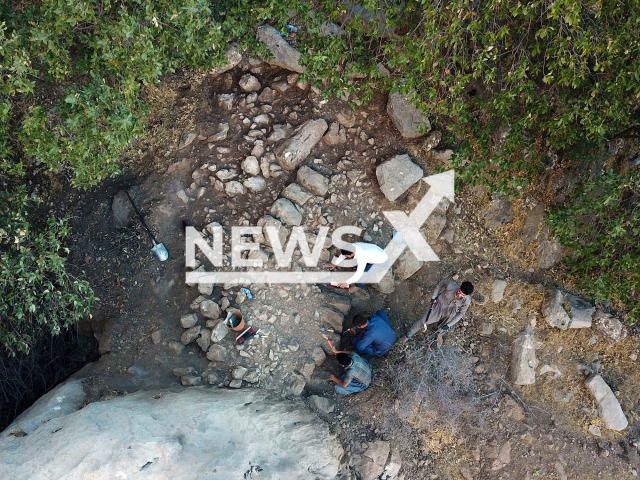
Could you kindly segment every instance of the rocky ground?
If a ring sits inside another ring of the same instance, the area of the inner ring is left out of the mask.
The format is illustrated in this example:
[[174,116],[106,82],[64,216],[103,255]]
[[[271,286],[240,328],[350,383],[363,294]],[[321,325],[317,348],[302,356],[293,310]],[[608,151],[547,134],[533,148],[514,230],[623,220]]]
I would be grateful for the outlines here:
[[[154,99],[150,133],[129,150],[126,161],[145,175],[131,175],[91,193],[76,193],[56,209],[75,211],[74,227],[87,233],[77,237],[71,263],[88,274],[102,301],[89,326],[99,340],[101,359],[82,371],[89,401],[170,386],[267,390],[278,396],[303,397],[341,441],[346,451],[338,478],[434,479],[635,478],[640,464],[638,411],[637,332],[575,294],[562,282],[561,250],[544,225],[545,203],[528,194],[512,202],[475,187],[465,187],[453,203],[443,199],[421,230],[441,261],[424,263],[405,253],[382,283],[352,295],[317,284],[186,285],[183,220],[209,238],[221,226],[226,241],[224,267],[230,263],[229,238],[232,226],[275,226],[283,240],[293,226],[302,225],[312,243],[320,227],[358,226],[364,240],[384,246],[393,238],[393,228],[382,212],[400,210],[410,213],[429,188],[420,178],[446,167],[450,154],[436,129],[423,136],[415,129],[421,118],[401,97],[378,94],[371,103],[353,111],[344,99],[323,99],[320,91],[300,82],[297,66],[285,58],[271,64],[233,54],[229,70],[168,79],[150,93]],[[396,345],[386,357],[372,360],[375,378],[370,389],[350,397],[336,397],[327,377],[339,369],[327,352],[324,335],[348,345],[349,334],[339,335],[355,314],[385,309],[397,334],[402,334],[427,306],[433,287],[441,278],[472,281],[476,287],[470,312],[446,337],[442,358],[456,351],[463,360],[456,374],[464,378],[465,391],[455,390],[450,403],[418,404],[406,401],[437,387],[406,376],[409,370],[423,372],[426,363],[439,361],[421,336],[404,346]],[[148,251],[150,244],[119,190],[128,187],[145,213],[148,224],[169,250],[170,260],[160,264]],[[239,310],[258,334],[241,347],[221,322],[229,310]],[[270,239],[262,233],[252,236],[261,249],[243,253],[246,259],[263,264],[257,270],[277,270]],[[596,399],[585,384],[588,373],[604,380],[614,393]],[[321,265],[336,253],[327,241],[321,252]],[[195,271],[213,269],[200,253]],[[303,257],[296,252],[294,269],[306,269]],[[254,299],[239,290],[248,287]],[[629,422],[622,429],[620,414]]]

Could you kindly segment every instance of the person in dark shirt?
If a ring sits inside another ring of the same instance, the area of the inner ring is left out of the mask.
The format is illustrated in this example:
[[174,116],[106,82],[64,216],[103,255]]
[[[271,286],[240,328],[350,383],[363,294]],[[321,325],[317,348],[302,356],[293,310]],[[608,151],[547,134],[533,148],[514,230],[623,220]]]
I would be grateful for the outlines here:
[[358,332],[352,343],[355,351],[361,354],[369,355],[382,356],[388,352],[396,339],[396,335],[390,324],[387,314],[383,310],[379,310],[368,318],[361,315],[356,315],[352,322]]

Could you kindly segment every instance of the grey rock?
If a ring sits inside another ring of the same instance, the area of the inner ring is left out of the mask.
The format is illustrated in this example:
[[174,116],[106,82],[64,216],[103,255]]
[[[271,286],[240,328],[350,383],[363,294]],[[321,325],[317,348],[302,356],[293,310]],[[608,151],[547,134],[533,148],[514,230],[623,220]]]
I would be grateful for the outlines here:
[[340,124],[337,122],[332,122],[329,127],[327,132],[323,138],[324,142],[328,145],[333,146],[341,144],[346,143],[346,133],[344,128],[340,128]]
[[221,141],[226,139],[228,134],[229,128],[229,124],[227,123],[219,123],[218,127],[219,131],[219,132],[215,134],[210,136],[207,138],[207,142],[210,143]]
[[381,282],[370,284],[375,288],[384,294],[392,294],[395,290],[395,283],[393,274],[392,269],[389,269],[384,276],[380,281]]
[[237,181],[230,181],[225,184],[225,190],[226,194],[232,197],[234,196],[243,195],[247,192],[243,184]]
[[266,186],[266,181],[263,177],[257,176],[252,176],[245,180],[244,180],[243,184],[249,191],[254,192],[259,192],[265,190]]
[[181,336],[180,340],[183,345],[187,345],[196,340],[200,334],[201,326],[194,326],[184,331]]
[[219,94],[218,97],[218,106],[224,109],[225,110],[230,110],[233,108],[233,104],[235,96],[232,92],[227,94]]
[[249,252],[248,259],[254,261],[252,266],[257,267],[263,267],[269,259],[269,253],[262,249],[252,250]]
[[248,369],[244,367],[240,366],[238,366],[232,371],[232,375],[233,379],[240,379],[240,380],[244,378],[248,371]]
[[304,189],[297,183],[291,183],[285,188],[281,194],[281,196],[290,200],[294,202],[300,206],[302,206],[309,200],[314,196],[311,193]]
[[211,361],[218,362],[226,362],[228,358],[228,352],[226,348],[214,343],[209,348],[206,354],[206,358]]
[[411,250],[407,250],[401,254],[394,266],[393,270],[396,277],[400,280],[405,280],[409,278],[419,271],[422,266],[425,263],[417,259]]
[[362,480],[375,480],[379,478],[383,472],[390,452],[390,443],[379,440],[369,443],[363,444],[362,448],[358,450],[353,454],[349,465],[357,472]]
[[307,69],[299,64],[300,53],[285,40],[281,36],[276,29],[270,26],[265,25],[257,28],[257,38],[265,43],[272,55],[270,58],[263,58],[263,60],[270,64],[299,73],[304,73]]
[[179,144],[178,149],[182,149],[188,146],[196,139],[198,135],[194,133],[187,133],[182,136],[179,142]]
[[528,325],[523,333],[514,341],[512,353],[511,370],[511,380],[514,385],[530,385],[535,383],[535,370],[539,364],[535,352],[535,339],[530,325]]
[[539,245],[538,250],[539,256],[539,260],[538,264],[540,269],[547,269],[551,268],[561,260],[563,251],[562,246],[554,240],[542,240]]
[[112,202],[112,211],[114,218],[114,222],[117,228],[125,228],[131,225],[133,211],[132,206],[124,190],[120,190],[115,195]]
[[206,299],[201,302],[199,307],[201,313],[205,318],[214,319],[214,320],[220,318],[221,312],[219,305],[215,302],[208,299]]
[[593,328],[604,337],[614,342],[618,342],[626,338],[627,334],[627,330],[623,323],[616,317],[600,309],[596,309],[593,318]]
[[509,224],[513,222],[513,210],[512,203],[502,196],[494,195],[489,207],[489,208],[485,214],[485,221],[488,228],[492,229],[496,229],[505,224]]
[[431,150],[430,154],[432,160],[439,163],[443,165],[448,169],[451,167],[450,162],[453,152],[450,148],[442,151]]
[[622,409],[618,400],[602,377],[597,374],[592,374],[585,380],[585,384],[596,400],[598,409],[599,415],[606,428],[617,431],[624,430],[628,425],[628,421]]
[[389,97],[387,105],[387,112],[395,126],[403,137],[409,139],[413,139],[422,136],[420,129],[422,125],[427,132],[430,128],[430,124],[428,118],[416,107],[411,103],[408,96],[400,93],[391,93]]
[[590,328],[592,323],[592,318],[595,308],[585,300],[567,293],[565,294],[565,298],[569,306],[569,312],[571,319],[569,326],[569,328]]
[[207,378],[207,383],[210,385],[218,385],[220,382],[220,380],[217,374],[212,372],[209,372],[206,378]]
[[163,330],[158,330],[156,331],[154,331],[151,335],[152,342],[155,344],[159,344],[162,339]]
[[323,119],[307,120],[291,138],[287,140],[275,150],[276,158],[283,168],[290,171],[294,169],[307,158],[313,148],[321,139],[328,127],[327,122]]
[[335,309],[345,315],[350,311],[351,305],[350,296],[329,293],[324,294],[326,306],[327,305]]
[[256,77],[252,75],[247,73],[241,77],[239,81],[239,85],[242,90],[246,92],[255,92],[261,89],[262,87],[259,81]]
[[200,333],[200,337],[196,340],[197,345],[204,351],[202,352],[207,352],[211,344],[211,330],[207,328],[203,328]]
[[317,311],[321,322],[327,323],[332,327],[338,332],[342,332],[343,328],[344,318],[341,314],[329,308],[325,307],[320,307]]
[[183,386],[197,386],[202,385],[202,379],[200,376],[190,375],[186,375],[182,377],[181,378],[181,382]]
[[321,366],[324,362],[326,359],[326,354],[322,348],[318,346],[313,349],[312,353],[312,357],[316,365],[317,366]]
[[494,327],[492,323],[486,322],[482,322],[478,327],[477,329],[478,335],[483,336],[489,336],[493,333],[494,329]]
[[391,457],[386,466],[383,473],[380,478],[387,480],[395,480],[399,478],[398,475],[400,470],[402,466],[402,459],[399,448],[397,447],[392,450]]
[[277,124],[273,126],[273,131],[268,137],[266,141],[270,143],[275,143],[280,141],[286,138],[289,134],[290,129],[288,125]]
[[344,125],[347,128],[352,128],[355,126],[357,118],[354,112],[350,109],[348,110],[341,111],[336,114],[336,118],[340,124]]
[[242,380],[240,379],[234,379],[229,383],[229,387],[234,389],[238,389],[241,388],[242,384]]
[[223,73],[234,68],[239,64],[242,59],[242,55],[238,52],[236,47],[232,46],[227,50],[226,55],[226,64],[219,66],[213,68],[209,73],[214,77],[218,76]]
[[168,347],[172,354],[176,355],[180,354],[183,350],[185,346],[181,343],[176,341],[172,341],[168,343]]
[[302,365],[298,368],[298,372],[308,381],[310,380],[312,376],[316,366],[315,361],[311,358],[307,357],[302,359]]
[[173,369],[172,372],[174,376],[179,377],[180,377],[193,374],[195,372],[195,368],[190,366],[188,367],[178,367]]
[[263,227],[263,234],[253,235],[254,242],[266,245],[271,247],[271,240],[267,232],[266,227],[275,227],[280,244],[284,246],[289,234],[288,229],[277,219],[269,215],[265,215],[258,220],[257,225]]
[[290,200],[283,198],[278,198],[271,207],[270,212],[271,214],[285,224],[299,226],[302,222],[302,215],[301,213]]
[[270,124],[271,122],[271,117],[267,114],[261,114],[257,116],[253,120],[257,125],[261,126],[265,126]]
[[262,103],[268,103],[273,102],[275,98],[275,94],[273,90],[269,87],[265,87],[258,97],[258,101]]
[[187,314],[189,315],[185,315],[180,318],[180,323],[182,327],[186,329],[192,327],[197,324],[198,318],[196,314]]
[[229,331],[229,329],[225,326],[223,321],[220,321],[212,330],[211,336],[211,340],[213,343],[217,343],[221,341],[226,336]]
[[323,196],[327,193],[329,184],[329,179],[323,175],[319,173],[307,166],[303,166],[299,168],[297,175],[297,180],[300,184],[318,195]]
[[335,406],[328,398],[315,395],[310,395],[309,399],[316,409],[326,414],[333,413]]
[[289,378],[285,389],[285,393],[292,395],[299,396],[302,392],[306,384],[304,377],[298,374],[293,373]]
[[446,226],[447,222],[447,216],[438,214],[434,211],[427,219],[423,228],[424,231],[429,242],[435,243],[440,236],[442,232]]
[[198,283],[198,291],[203,295],[208,296],[212,294],[214,285],[209,283],[204,283],[200,282],[202,283]]
[[219,180],[223,181],[227,181],[237,177],[238,176],[238,172],[234,170],[230,169],[222,169],[217,172],[216,171],[216,176]]
[[542,308],[542,312],[546,321],[550,326],[566,330],[571,322],[571,319],[564,306],[564,298],[562,292],[558,288],[547,293],[547,296]]
[[259,376],[258,372],[254,371],[255,372],[251,372],[247,373],[243,379],[243,380],[248,383],[254,384],[258,382],[260,377]]
[[423,174],[422,168],[415,164],[407,154],[395,156],[378,166],[376,170],[376,176],[382,192],[388,200],[394,201],[408,190],[414,184],[422,178]]
[[252,175],[257,175],[261,174],[259,162],[257,158],[253,156],[248,156],[243,161],[241,165],[242,170],[246,172],[247,174]]
[[287,91],[290,87],[287,81],[280,81],[272,84],[273,89],[281,93],[283,93]]
[[507,281],[497,279],[493,282],[491,298],[494,303],[498,303],[503,300],[505,290],[507,285]]
[[442,138],[442,133],[439,131],[432,131],[423,143],[422,148],[427,152],[432,150],[439,145]]

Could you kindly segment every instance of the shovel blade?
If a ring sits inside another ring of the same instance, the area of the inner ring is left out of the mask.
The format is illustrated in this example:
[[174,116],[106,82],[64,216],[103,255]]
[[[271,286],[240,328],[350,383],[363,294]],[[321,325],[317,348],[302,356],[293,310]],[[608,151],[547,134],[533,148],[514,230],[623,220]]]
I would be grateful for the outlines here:
[[166,261],[169,257],[168,251],[162,243],[158,243],[160,244],[155,244],[151,251],[156,258],[160,261],[162,262]]

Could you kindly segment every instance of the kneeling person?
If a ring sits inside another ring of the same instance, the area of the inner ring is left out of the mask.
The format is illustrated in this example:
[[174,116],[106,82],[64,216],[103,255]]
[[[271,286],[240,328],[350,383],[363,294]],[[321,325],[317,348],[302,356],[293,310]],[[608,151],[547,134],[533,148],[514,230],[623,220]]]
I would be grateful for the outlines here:
[[390,324],[388,317],[384,311],[379,310],[368,318],[359,314],[354,317],[352,322],[359,332],[353,340],[353,346],[356,352],[363,354],[381,356],[387,353],[395,341],[396,335]]
[[339,380],[334,375],[330,375],[329,379],[335,383],[335,391],[339,394],[346,395],[359,392],[365,390],[371,384],[371,367],[368,361],[354,352],[349,353],[343,352],[336,352],[336,358],[345,371]]

